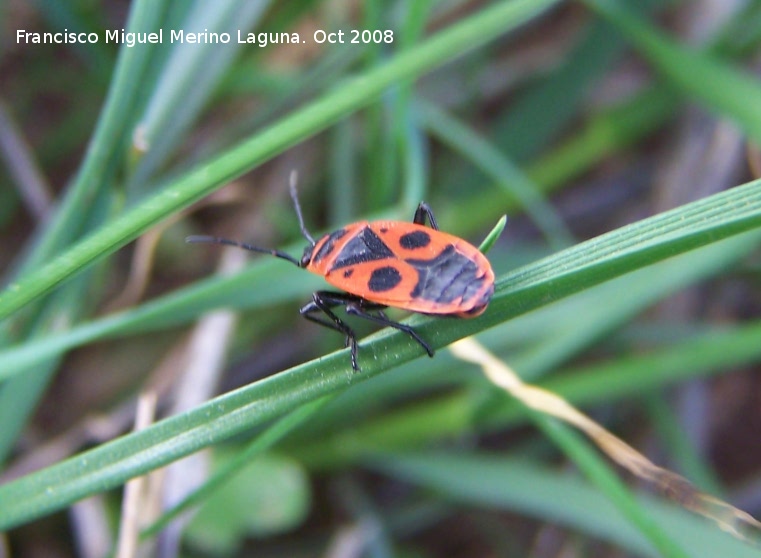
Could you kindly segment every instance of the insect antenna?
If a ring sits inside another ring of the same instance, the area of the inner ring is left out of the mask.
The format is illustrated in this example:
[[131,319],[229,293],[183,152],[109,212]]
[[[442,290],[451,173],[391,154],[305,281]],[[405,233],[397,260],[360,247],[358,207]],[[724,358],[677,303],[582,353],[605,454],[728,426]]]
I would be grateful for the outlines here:
[[188,243],[204,243],[228,245],[241,248],[250,251],[268,254],[288,261],[294,264],[298,267],[301,267],[301,263],[295,258],[284,252],[275,249],[263,248],[240,242],[224,238],[200,235],[187,236],[185,240]]
[[315,246],[316,242],[307,229],[305,225],[300,205],[298,199],[296,186],[297,178],[297,171],[291,171],[289,179],[290,193],[297,215],[302,235],[309,241],[312,246]]

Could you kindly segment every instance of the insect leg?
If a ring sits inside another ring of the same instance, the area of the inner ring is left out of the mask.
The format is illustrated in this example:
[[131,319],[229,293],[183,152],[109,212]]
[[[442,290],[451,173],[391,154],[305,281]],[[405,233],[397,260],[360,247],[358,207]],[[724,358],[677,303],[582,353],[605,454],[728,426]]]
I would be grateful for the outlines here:
[[346,305],[346,310],[348,314],[354,315],[382,325],[394,328],[407,334],[419,344],[427,353],[430,357],[434,357],[434,351],[417,333],[413,328],[407,325],[396,322],[389,319],[384,315],[375,315],[371,314],[359,304],[350,303]]
[[385,314],[381,311],[388,307],[387,305],[373,302],[356,295],[342,292],[324,291],[319,291],[322,298],[330,303],[331,307],[338,306],[345,306],[352,304],[360,307],[361,309],[369,311],[374,311],[385,316]]
[[432,210],[429,205],[425,201],[421,201],[416,210],[414,215],[413,222],[414,224],[425,225],[426,216],[431,228],[435,230],[439,230],[437,223]]
[[[359,372],[360,370],[357,364],[357,342],[355,332],[334,313],[330,308],[347,303],[342,298],[335,296],[339,293],[332,293],[328,291],[316,291],[312,297],[312,301],[303,306],[300,310],[300,314],[310,321],[340,332],[346,336],[346,345],[351,347],[351,361],[352,367],[355,372]],[[314,313],[320,311],[329,318],[329,320],[313,315]]]

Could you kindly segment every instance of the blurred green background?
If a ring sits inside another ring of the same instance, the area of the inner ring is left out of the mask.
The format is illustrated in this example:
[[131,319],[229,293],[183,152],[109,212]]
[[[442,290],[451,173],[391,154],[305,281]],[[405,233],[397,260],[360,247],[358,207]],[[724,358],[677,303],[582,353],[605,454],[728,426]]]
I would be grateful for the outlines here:
[[[759,1],[510,0],[333,1],[149,0],[111,2],[41,0],[3,3],[0,114],[0,266],[3,271],[0,316],[0,556],[133,556],[130,539],[155,556],[756,556],[759,551],[615,467],[572,430],[528,411],[443,347],[472,333],[523,378],[560,394],[659,464],[681,474],[702,490],[757,516],[761,510],[759,261],[761,92],[758,78],[761,6]],[[184,243],[189,234],[212,234],[301,254],[304,244],[287,192],[290,171],[297,170],[306,223],[315,236],[363,218],[409,219],[422,198],[432,206],[442,229],[478,244],[504,213],[508,226],[488,254],[499,281],[490,310],[475,320],[413,316],[408,321],[439,351],[431,360],[405,335],[360,324],[359,374],[352,373],[340,335],[301,320],[297,310],[324,281],[282,261],[229,248]],[[163,34],[163,42],[122,45],[106,41],[107,30]],[[19,33],[89,33],[98,40],[37,44]],[[125,480],[155,471],[134,497],[122,497]],[[171,30],[203,34],[197,44],[171,41]],[[154,425],[130,435],[138,407]],[[329,32],[344,42],[316,42]]]

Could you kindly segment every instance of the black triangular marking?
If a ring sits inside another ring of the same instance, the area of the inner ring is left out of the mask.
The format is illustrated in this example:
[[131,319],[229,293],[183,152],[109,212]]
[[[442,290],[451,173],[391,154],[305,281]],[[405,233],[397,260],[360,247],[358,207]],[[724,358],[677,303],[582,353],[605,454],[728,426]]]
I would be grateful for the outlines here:
[[345,245],[336,258],[334,264],[331,269],[336,269],[356,264],[372,261],[380,260],[394,257],[393,253],[388,247],[369,227],[366,227],[361,231]]

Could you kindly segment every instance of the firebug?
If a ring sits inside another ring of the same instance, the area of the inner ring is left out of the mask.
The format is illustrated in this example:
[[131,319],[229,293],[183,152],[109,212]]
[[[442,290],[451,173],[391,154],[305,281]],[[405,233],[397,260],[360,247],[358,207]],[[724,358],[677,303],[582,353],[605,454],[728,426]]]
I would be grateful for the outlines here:
[[295,172],[291,176],[290,191],[302,234],[309,243],[300,260],[279,250],[263,248],[232,240],[209,236],[190,236],[185,240],[190,243],[213,243],[235,246],[251,251],[270,254],[324,277],[327,282],[343,292],[321,290],[313,293],[312,300],[300,309],[300,314],[311,321],[343,333],[350,348],[352,369],[358,373],[357,355],[358,347],[355,332],[332,309],[343,306],[348,314],[400,330],[410,336],[433,358],[435,352],[410,326],[390,320],[382,311],[388,306],[425,314],[454,316],[467,318],[477,316],[484,312],[494,292],[494,273],[488,260],[477,248],[460,238],[440,231],[431,208],[424,202],[420,203],[411,222],[389,221],[355,222],[315,240],[305,226],[295,186]]

